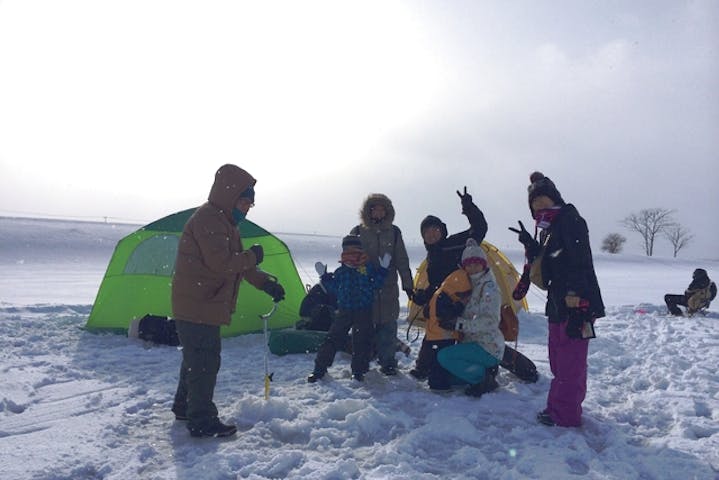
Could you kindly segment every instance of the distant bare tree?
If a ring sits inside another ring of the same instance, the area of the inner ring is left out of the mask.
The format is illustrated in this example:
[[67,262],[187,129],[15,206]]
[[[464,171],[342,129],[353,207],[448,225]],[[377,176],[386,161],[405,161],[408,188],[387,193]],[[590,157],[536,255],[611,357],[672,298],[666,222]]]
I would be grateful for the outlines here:
[[673,247],[673,255],[675,259],[679,251],[689,243],[693,236],[688,229],[686,229],[677,223],[666,230],[665,233],[666,238],[670,241]]
[[675,226],[672,215],[675,211],[661,208],[643,209],[638,213],[632,213],[621,222],[625,227],[640,234],[643,240],[646,256],[653,256],[654,243],[657,234]]
[[603,241],[601,249],[609,253],[614,254],[621,252],[623,245],[626,241],[625,237],[617,233],[611,233],[606,236]]

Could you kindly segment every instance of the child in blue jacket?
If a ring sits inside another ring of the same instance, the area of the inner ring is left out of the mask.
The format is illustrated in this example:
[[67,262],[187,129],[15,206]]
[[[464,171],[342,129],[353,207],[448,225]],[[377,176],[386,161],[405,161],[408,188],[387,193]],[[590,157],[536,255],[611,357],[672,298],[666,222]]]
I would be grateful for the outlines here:
[[308,377],[308,382],[313,383],[322,378],[332,364],[337,350],[342,348],[347,341],[348,329],[352,328],[352,359],[351,363],[352,377],[361,382],[364,378],[364,374],[368,371],[373,349],[372,345],[374,334],[371,310],[374,298],[374,291],[380,289],[384,283],[390,261],[390,255],[386,254],[379,261],[379,266],[368,262],[368,255],[364,252],[359,236],[349,235],[343,238],[342,247],[341,266],[332,273],[327,273],[324,264],[319,267],[325,271],[321,277],[321,285],[331,294],[336,296],[338,308],[337,314],[325,340],[317,353],[314,370]]

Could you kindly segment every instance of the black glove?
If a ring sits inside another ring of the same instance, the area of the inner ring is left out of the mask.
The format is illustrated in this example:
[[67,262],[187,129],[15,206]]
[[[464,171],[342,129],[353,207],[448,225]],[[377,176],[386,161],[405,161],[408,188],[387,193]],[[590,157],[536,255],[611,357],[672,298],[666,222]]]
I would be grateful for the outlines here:
[[275,303],[284,300],[285,296],[285,292],[283,287],[275,280],[268,278],[263,284],[261,289],[270,296],[272,297]]
[[429,299],[429,294],[427,290],[423,289],[418,289],[414,291],[414,293],[411,300],[417,305],[421,306],[426,304]]
[[532,248],[536,242],[530,233],[526,229],[521,221],[518,222],[520,229],[509,227],[508,229],[513,232],[518,234],[518,238],[519,242],[523,244],[527,248]]
[[462,213],[465,214],[469,211],[470,208],[473,204],[473,200],[471,195],[467,191],[466,185],[462,194],[458,189],[457,194],[461,200],[462,209]]
[[251,251],[255,254],[256,260],[256,265],[258,265],[263,261],[264,255],[264,251],[262,246],[258,244],[254,244],[248,249]]
[[590,322],[592,319],[587,307],[582,307],[578,308],[570,308],[568,311],[568,317],[566,329],[566,333],[569,338],[579,339],[583,338],[582,332],[585,322]]
[[409,300],[412,301],[413,299],[414,293],[412,289],[411,288],[407,288],[403,290],[406,294]]
[[447,294],[442,293],[437,297],[436,310],[436,315],[437,315],[440,327],[446,330],[454,330],[457,317],[461,315],[465,306],[462,302],[454,302]]

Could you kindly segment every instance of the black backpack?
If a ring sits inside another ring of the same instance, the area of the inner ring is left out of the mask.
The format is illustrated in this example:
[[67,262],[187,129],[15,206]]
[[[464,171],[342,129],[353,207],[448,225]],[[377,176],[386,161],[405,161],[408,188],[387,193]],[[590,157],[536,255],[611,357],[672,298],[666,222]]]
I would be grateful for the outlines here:
[[337,300],[335,296],[325,291],[320,284],[316,284],[310,289],[301,303],[299,313],[302,319],[296,323],[296,329],[311,330],[328,331],[334,319],[334,312],[337,308]]
[[174,346],[180,345],[174,320],[161,316],[147,314],[140,320],[138,328],[138,338],[158,344]]

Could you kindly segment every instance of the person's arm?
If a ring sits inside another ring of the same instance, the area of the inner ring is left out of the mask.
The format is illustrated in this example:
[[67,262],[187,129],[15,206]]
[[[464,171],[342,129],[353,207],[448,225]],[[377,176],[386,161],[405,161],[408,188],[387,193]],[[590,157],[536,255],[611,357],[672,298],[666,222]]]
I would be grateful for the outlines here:
[[394,259],[397,270],[399,274],[402,287],[402,290],[406,292],[413,290],[413,280],[410,267],[408,255],[401,231],[398,227],[393,226],[393,229],[396,229],[396,241],[392,258]]
[[[587,300],[590,294],[587,274],[592,268],[592,263],[587,224],[574,209],[563,212],[564,218],[558,217],[558,234],[560,235],[563,252],[559,253],[566,259],[566,282],[568,295]],[[546,252],[545,255],[551,255],[553,252]]]
[[467,191],[466,185],[463,192],[457,191],[458,196],[460,197],[462,208],[462,213],[468,218],[470,225],[470,236],[476,240],[478,244],[481,244],[485,237],[488,230],[488,225],[483,213],[473,201],[472,196]]
[[218,218],[207,218],[202,226],[193,231],[193,235],[199,247],[204,265],[213,272],[222,273],[241,273],[247,276],[251,271],[256,270],[256,258],[254,253],[250,250],[235,251],[230,244],[230,235],[225,224]]
[[457,192],[460,196],[462,204],[462,212],[467,218],[470,225],[470,229],[449,236],[446,240],[447,245],[464,245],[469,238],[473,238],[479,245],[484,239],[488,230],[488,225],[483,213],[472,200],[471,194],[466,193],[463,195]]

